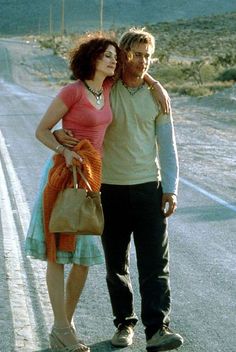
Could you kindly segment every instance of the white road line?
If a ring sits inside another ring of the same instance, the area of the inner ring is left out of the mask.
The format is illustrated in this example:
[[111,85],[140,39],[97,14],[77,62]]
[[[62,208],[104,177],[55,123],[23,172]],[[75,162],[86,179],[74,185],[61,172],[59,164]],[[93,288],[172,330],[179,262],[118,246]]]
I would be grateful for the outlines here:
[[0,189],[1,211],[3,240],[5,257],[6,273],[8,279],[8,283],[10,300],[13,322],[15,337],[15,345],[16,351],[25,351],[33,348],[33,342],[35,338],[34,334],[31,328],[30,316],[25,297],[25,284],[23,278],[22,266],[21,265],[22,259],[17,230],[15,224],[6,182],[1,163],[0,165]]
[[233,205],[220,198],[198,186],[192,183],[184,178],[180,178],[180,181],[184,184],[192,188],[197,191],[206,196],[217,203],[235,212],[236,212],[236,206]]
[[14,195],[16,202],[17,207],[19,211],[20,219],[22,227],[24,233],[26,233],[28,226],[30,218],[30,212],[26,199],[23,189],[19,180],[16,174],[6,145],[5,140],[0,129],[0,147],[1,153],[9,175]]
[[[11,159],[3,136],[0,129],[0,152],[10,180],[12,191],[14,195],[16,207],[16,211],[24,234],[26,235],[31,215],[22,185],[16,173]],[[17,233],[10,201],[6,182],[2,168],[1,169],[1,173],[0,186],[4,189],[4,193],[0,192],[1,196],[4,194],[4,201],[1,205],[1,213],[6,212],[8,217],[5,219],[8,219],[7,226],[3,216],[3,222],[6,226],[5,230],[7,238],[9,233],[13,237],[9,244],[16,246],[12,249],[15,254],[15,258],[19,266],[20,261],[22,262],[23,258],[22,257],[20,245],[20,239]],[[31,260],[29,264],[33,270],[37,293],[40,301],[39,303],[47,326],[49,326],[51,318],[51,314],[48,314],[49,301],[48,296],[45,292],[47,292],[45,280],[44,281],[45,273],[45,262]],[[24,309],[25,312],[30,311],[31,322],[35,329],[36,325],[34,319],[33,309],[30,298],[29,288],[24,280],[25,287],[25,291],[20,293],[16,291],[17,297],[15,296],[14,288],[9,285],[10,299],[14,301],[20,297],[28,304],[28,308]],[[34,334],[30,334],[28,329],[28,336],[34,343],[34,348],[37,340]],[[9,261],[9,270],[13,270],[15,264]],[[22,326],[26,326],[30,321],[25,322],[22,319],[21,322]],[[14,273],[15,272],[9,274],[11,279]],[[25,277],[25,273],[21,274]],[[24,270],[23,266],[21,270]],[[13,278],[12,282],[14,282]]]

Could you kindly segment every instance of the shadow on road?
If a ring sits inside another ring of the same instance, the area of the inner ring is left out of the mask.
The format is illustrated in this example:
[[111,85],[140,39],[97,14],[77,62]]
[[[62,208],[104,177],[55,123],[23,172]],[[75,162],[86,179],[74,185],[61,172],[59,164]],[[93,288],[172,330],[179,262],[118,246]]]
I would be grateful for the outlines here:
[[[114,352],[119,350],[123,348],[115,347],[113,347],[110,342],[110,340],[105,340],[107,341],[103,341],[90,345],[90,348],[91,352],[107,352],[112,351]],[[46,349],[34,351],[37,352],[51,352],[51,349],[47,349],[49,348]]]
[[116,347],[112,346],[110,340],[105,340],[107,341],[103,341],[90,345],[91,352],[102,352],[117,351],[124,348]]

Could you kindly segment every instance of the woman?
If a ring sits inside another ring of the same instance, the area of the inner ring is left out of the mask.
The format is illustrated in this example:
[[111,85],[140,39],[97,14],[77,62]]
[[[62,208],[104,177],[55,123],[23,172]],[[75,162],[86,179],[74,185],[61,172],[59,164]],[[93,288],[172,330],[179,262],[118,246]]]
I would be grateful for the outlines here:
[[[36,131],[36,137],[49,148],[64,157],[65,163],[68,168],[72,165],[72,161],[83,163],[81,156],[76,152],[58,143],[52,132],[52,128],[62,119],[62,127],[72,130],[78,140],[88,140],[101,157],[102,145],[105,131],[112,119],[112,115],[109,103],[109,94],[112,84],[112,80],[107,78],[114,76],[116,70],[117,58],[119,54],[119,49],[115,41],[95,33],[86,36],[78,47],[72,53],[70,59],[70,67],[76,81],[64,87],[52,102],[39,124]],[[73,315],[87,277],[89,266],[102,263],[103,259],[100,253],[93,236],[76,236],[74,250],[64,251],[57,247],[55,257],[50,256],[51,250],[50,246],[45,239],[47,235],[46,225],[40,229],[42,206],[42,188],[37,201],[34,209],[26,241],[26,253],[36,259],[47,260],[47,271],[46,278],[49,296],[54,316],[54,322],[52,330],[49,336],[52,350],[80,352],[89,351],[88,347],[78,340],[73,323]],[[66,284],[66,291],[64,295],[64,264],[72,264]],[[43,188],[48,172],[48,167],[41,182]],[[51,168],[51,160],[48,166]]]

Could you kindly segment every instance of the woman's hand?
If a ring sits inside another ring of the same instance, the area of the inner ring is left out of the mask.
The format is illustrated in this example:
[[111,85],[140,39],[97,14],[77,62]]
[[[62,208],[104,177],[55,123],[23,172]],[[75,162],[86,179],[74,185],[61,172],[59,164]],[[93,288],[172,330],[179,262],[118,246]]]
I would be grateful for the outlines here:
[[154,84],[152,84],[151,88],[150,88],[153,95],[159,105],[160,105],[162,113],[165,114],[169,114],[171,110],[171,107],[170,98],[167,91],[166,90],[157,80]]
[[166,90],[160,83],[160,82],[156,80],[148,73],[147,72],[144,76],[144,80],[149,86],[154,98],[160,106],[161,110],[163,114],[169,114],[171,110],[170,98],[167,91]]
[[83,160],[79,154],[74,151],[70,150],[65,147],[72,148],[79,143],[79,140],[73,137],[72,133],[70,130],[60,129],[59,130],[55,130],[53,133],[54,136],[61,145],[63,145],[64,149],[62,153],[65,158],[66,166],[68,167],[72,166],[73,162],[73,159],[75,159],[81,162],[82,164]]
[[83,160],[79,154],[74,151],[72,151],[66,148],[64,148],[63,153],[62,153],[65,158],[66,166],[69,167],[73,165],[73,159],[75,159],[81,162],[82,164]]

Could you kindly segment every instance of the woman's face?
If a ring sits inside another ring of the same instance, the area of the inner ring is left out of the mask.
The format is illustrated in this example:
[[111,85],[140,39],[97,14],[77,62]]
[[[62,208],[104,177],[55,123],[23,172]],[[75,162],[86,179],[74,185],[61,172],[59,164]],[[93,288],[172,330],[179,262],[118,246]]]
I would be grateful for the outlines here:
[[105,77],[109,76],[113,76],[116,68],[117,58],[117,54],[116,49],[113,45],[109,45],[105,51],[97,61],[96,64],[96,73],[100,73],[104,75]]

